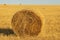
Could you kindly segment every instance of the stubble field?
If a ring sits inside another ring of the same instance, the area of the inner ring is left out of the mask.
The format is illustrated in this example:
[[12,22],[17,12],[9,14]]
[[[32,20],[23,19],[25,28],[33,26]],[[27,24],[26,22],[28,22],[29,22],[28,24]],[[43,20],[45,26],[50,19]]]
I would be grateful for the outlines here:
[[47,6],[39,5],[0,5],[0,28],[4,29],[2,28],[8,28],[13,29],[11,25],[11,21],[13,16],[16,12],[21,10],[24,9],[28,9],[33,11],[36,12],[36,16],[37,14],[40,18],[41,17],[43,25],[41,29],[41,31],[37,37],[27,37],[27,36],[24,38],[20,38],[20,37],[13,34],[12,36],[12,34],[8,36],[1,34],[0,35],[0,40],[60,40],[60,6],[53,6],[49,5],[51,6],[45,5]]

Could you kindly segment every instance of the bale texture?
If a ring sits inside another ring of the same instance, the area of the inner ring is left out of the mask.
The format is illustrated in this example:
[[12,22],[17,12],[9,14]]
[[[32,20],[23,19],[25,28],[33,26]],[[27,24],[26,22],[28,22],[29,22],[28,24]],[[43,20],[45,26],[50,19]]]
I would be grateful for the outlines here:
[[41,28],[42,24],[40,17],[38,17],[35,13],[30,10],[22,10],[17,12],[13,15],[12,22],[11,23],[14,31],[17,35],[22,36],[27,35],[32,36],[36,36],[41,32]]

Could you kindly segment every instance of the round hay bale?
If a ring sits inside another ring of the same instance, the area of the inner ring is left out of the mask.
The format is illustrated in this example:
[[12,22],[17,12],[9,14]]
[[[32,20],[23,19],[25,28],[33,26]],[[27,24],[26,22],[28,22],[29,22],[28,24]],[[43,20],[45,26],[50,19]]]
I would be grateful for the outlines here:
[[40,17],[37,16],[33,11],[29,10],[22,10],[17,12],[13,15],[12,22],[11,21],[12,25],[12,26],[15,33],[20,36],[28,35],[31,36],[36,36],[40,33],[42,24]]

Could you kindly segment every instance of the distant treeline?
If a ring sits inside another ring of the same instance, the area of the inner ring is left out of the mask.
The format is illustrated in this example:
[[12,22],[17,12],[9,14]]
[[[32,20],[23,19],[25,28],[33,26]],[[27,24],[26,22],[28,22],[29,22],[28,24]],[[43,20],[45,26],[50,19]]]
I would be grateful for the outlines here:
[[8,36],[9,35],[13,34],[14,35],[15,34],[13,30],[11,29],[0,29],[0,34],[3,34]]

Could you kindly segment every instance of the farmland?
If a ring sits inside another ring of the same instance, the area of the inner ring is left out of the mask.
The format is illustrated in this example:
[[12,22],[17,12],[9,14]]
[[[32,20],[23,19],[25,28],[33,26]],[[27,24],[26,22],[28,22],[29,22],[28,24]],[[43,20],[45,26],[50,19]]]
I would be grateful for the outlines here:
[[60,6],[56,5],[58,6],[53,6],[49,5],[51,6],[47,5],[46,6],[44,5],[45,6],[41,5],[4,5],[0,4],[0,28],[4,29],[2,28],[8,28],[13,29],[11,25],[11,21],[13,16],[16,12],[21,10],[24,9],[28,9],[33,11],[36,12],[36,16],[37,14],[40,18],[41,17],[43,25],[42,26],[41,31],[37,37],[36,38],[34,37],[27,37],[26,35],[26,38],[20,38],[19,36],[13,35],[5,36],[7,35],[0,34],[0,40],[60,40]]

